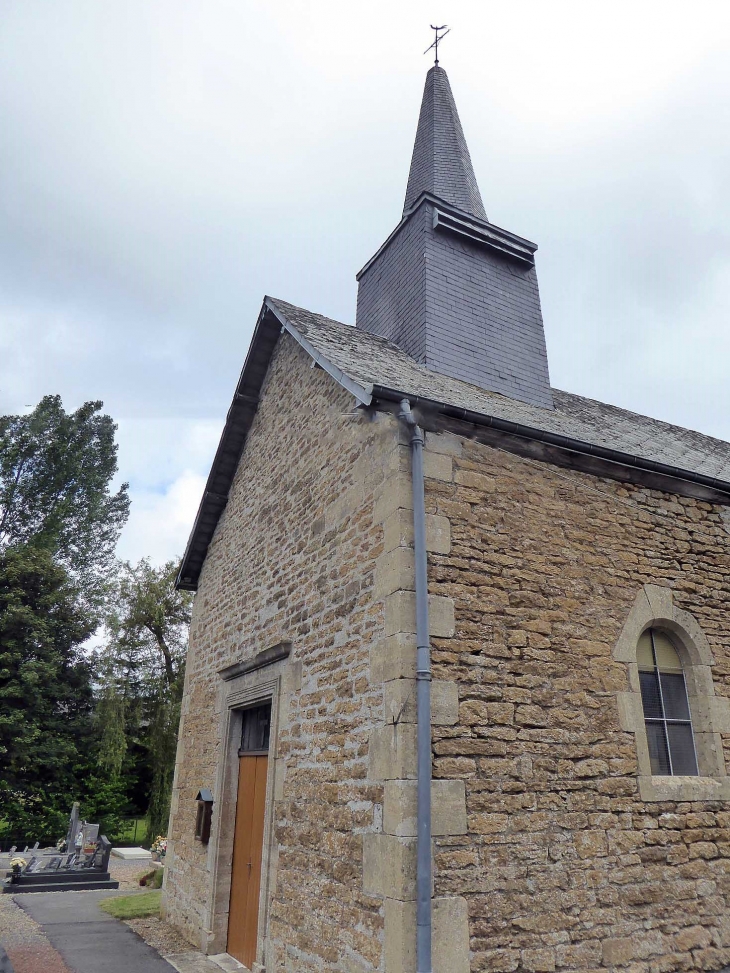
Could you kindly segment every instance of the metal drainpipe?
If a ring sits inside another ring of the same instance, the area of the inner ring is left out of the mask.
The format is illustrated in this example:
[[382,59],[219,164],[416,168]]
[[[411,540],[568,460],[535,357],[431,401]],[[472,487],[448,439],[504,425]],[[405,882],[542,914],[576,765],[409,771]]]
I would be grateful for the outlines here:
[[425,503],[423,457],[424,434],[413,417],[408,399],[403,398],[400,403],[399,418],[409,427],[412,462],[412,482],[413,504],[417,644],[416,674],[417,710],[417,968],[417,973],[432,973],[432,927],[431,802],[432,757],[431,752],[431,675],[426,540]]

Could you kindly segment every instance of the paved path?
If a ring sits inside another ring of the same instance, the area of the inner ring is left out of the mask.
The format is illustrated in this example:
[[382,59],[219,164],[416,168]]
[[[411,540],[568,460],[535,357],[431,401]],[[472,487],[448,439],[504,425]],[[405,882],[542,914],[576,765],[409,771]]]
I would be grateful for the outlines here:
[[66,965],[60,955],[51,945],[39,925],[17,905],[13,896],[0,894],[0,942],[7,953],[14,973],[72,973]]
[[51,944],[58,951],[69,968],[76,973],[172,973],[173,967],[124,923],[115,919],[99,909],[97,903],[111,894],[108,890],[71,893],[34,893],[15,896],[16,903],[40,925]]

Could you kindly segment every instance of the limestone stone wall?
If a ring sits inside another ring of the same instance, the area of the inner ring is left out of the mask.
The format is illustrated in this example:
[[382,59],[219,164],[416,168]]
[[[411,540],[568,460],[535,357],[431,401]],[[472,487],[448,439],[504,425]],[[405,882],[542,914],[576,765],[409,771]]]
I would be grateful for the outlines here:
[[[634,973],[720,968],[730,961],[730,782],[725,769],[730,763],[730,540],[726,510],[529,461],[452,434],[427,435],[425,461],[433,670],[434,973],[624,970]],[[166,898],[167,916],[209,952],[225,951],[233,828],[236,706],[269,692],[274,704],[257,973],[413,973],[415,966],[415,627],[410,459],[406,440],[393,415],[353,416],[353,400],[286,335],[279,343],[227,507],[211,545],[195,601],[173,800]],[[703,778],[668,781],[649,776],[632,643],[650,619],[687,634],[694,653],[688,678]],[[213,831],[207,849],[194,839],[195,795],[202,786],[214,791]],[[221,672],[275,647],[276,662],[227,681]]]
[[696,620],[695,642],[706,638],[694,675],[703,686],[694,716],[706,723],[709,763],[720,776],[730,756],[728,701],[730,694],[730,545],[725,511],[712,505],[538,464],[453,435],[427,435],[427,512],[450,532],[450,550],[430,554],[429,580],[433,596],[453,599],[455,631],[450,639],[433,638],[434,678],[458,683],[458,721],[433,727],[435,777],[466,784],[466,834],[439,835],[435,841],[435,895],[464,897],[468,908],[471,971],[587,971],[612,969],[643,973],[698,969],[719,970],[730,961],[730,808],[721,782],[682,779],[675,790],[639,786],[638,744],[641,736],[629,706],[636,695],[636,672],[625,649],[639,604],[662,619]]
[[[225,701],[219,671],[275,645],[291,642],[291,654],[278,684],[277,725],[272,732],[270,784],[271,821],[265,842],[265,929],[260,956],[267,973],[381,969],[384,917],[382,896],[363,890],[363,834],[382,829],[383,779],[372,779],[369,768],[370,735],[384,720],[382,683],[370,683],[370,651],[385,635],[384,594],[374,592],[376,560],[383,554],[385,513],[379,509],[388,490],[388,456],[397,450],[397,421],[391,417],[352,418],[353,400],[286,335],[276,349],[261,401],[225,511],[211,545],[195,600],[172,812],[166,907],[168,918],[209,952],[224,951],[232,837],[230,803],[235,799],[221,774]],[[194,839],[195,797],[200,786],[214,789],[213,833],[207,849]]]

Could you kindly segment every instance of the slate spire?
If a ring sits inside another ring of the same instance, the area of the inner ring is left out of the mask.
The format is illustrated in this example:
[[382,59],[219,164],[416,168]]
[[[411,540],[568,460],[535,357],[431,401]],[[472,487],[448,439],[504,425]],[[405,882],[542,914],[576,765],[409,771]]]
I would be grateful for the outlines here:
[[436,64],[428,73],[421,107],[402,220],[358,275],[357,328],[388,339],[421,364],[435,372],[526,403],[548,409],[553,408],[546,347],[535,265],[536,244],[488,222],[446,72]]
[[405,200],[404,214],[408,211],[422,193],[426,191],[444,200],[464,212],[483,220],[487,219],[462,128],[446,72],[437,65],[429,70],[426,78]]

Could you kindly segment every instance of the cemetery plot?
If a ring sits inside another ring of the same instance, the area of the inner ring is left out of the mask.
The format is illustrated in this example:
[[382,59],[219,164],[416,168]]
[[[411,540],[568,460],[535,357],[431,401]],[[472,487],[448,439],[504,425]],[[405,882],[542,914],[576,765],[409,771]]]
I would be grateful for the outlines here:
[[[108,868],[112,847],[105,835],[99,836],[99,825],[79,821],[79,805],[75,802],[69,820],[69,828],[66,841],[60,844],[66,851],[59,855],[58,850],[45,853],[39,852],[31,855],[29,860],[17,855],[10,860],[11,868],[3,885],[3,892],[13,894],[30,892],[99,889],[117,889],[120,883],[112,880]],[[37,852],[38,843],[32,851]]]

